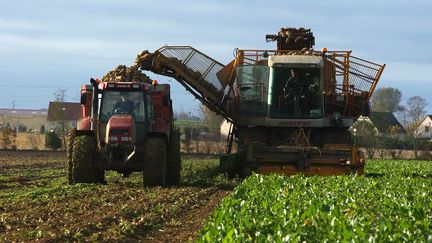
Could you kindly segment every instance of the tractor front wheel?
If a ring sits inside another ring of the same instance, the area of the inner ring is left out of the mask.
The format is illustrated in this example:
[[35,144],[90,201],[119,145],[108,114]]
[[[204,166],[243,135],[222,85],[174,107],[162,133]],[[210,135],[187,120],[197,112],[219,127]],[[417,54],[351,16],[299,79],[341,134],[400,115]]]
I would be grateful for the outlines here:
[[72,179],[72,184],[79,183],[104,183],[104,171],[99,169],[95,167],[94,162],[95,157],[96,153],[95,152],[96,148],[94,138],[91,136],[87,136],[78,136],[74,138],[71,156],[71,173],[68,177]]

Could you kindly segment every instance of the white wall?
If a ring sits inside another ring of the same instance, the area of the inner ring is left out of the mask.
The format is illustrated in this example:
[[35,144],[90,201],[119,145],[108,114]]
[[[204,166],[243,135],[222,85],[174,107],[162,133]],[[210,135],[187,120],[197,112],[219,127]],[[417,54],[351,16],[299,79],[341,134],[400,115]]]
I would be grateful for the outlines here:
[[418,134],[418,136],[424,138],[428,138],[432,139],[432,118],[431,120],[430,116],[427,116],[419,126],[416,130],[416,134]]

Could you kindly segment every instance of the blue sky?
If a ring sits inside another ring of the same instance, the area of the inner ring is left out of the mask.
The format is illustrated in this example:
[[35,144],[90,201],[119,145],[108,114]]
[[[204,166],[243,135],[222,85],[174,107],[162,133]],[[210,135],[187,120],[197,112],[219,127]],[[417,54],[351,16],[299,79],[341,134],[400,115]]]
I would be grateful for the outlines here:
[[[232,53],[234,48],[255,49],[274,49],[275,43],[265,43],[264,35],[275,33],[283,26],[311,28],[316,38],[315,49],[327,48],[331,50],[353,50],[353,55],[375,62],[388,64],[378,87],[396,87],[402,91],[404,102],[411,96],[419,95],[428,100],[427,112],[432,115],[432,86],[429,72],[432,68],[430,43],[432,39],[432,1],[421,0],[403,1],[368,1],[183,1],[62,1],[56,0],[24,1],[20,0],[8,1],[0,0],[0,108],[11,108],[14,100],[16,108],[45,108],[57,89],[67,89],[67,100],[78,101],[80,85],[88,82],[90,77],[100,77],[120,64],[131,65],[136,55],[144,49],[153,51],[164,45],[191,45],[224,64],[232,59]],[[149,74],[152,78],[172,84],[175,109],[197,113],[199,103],[175,81],[157,75]]]

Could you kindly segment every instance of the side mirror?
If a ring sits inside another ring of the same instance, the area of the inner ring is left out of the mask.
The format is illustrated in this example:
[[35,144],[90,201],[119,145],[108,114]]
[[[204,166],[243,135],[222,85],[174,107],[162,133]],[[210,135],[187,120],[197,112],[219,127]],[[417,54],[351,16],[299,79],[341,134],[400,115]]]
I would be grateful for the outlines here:
[[86,105],[87,101],[87,95],[84,93],[82,93],[80,99],[81,106],[82,105]]

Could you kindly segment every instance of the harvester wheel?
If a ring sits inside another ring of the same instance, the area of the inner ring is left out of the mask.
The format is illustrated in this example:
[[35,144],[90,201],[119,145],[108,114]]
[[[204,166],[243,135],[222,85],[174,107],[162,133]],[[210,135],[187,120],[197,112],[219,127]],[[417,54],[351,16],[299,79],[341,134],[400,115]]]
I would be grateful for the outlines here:
[[72,179],[73,183],[104,183],[104,171],[97,169],[94,165],[95,154],[95,148],[96,150],[94,138],[90,136],[79,136],[74,139],[72,155]]
[[175,128],[173,128],[171,132],[170,140],[168,144],[168,157],[167,166],[166,177],[166,181],[168,185],[177,185],[180,181],[181,166],[180,149],[180,133],[179,129]]
[[165,186],[166,180],[166,175],[167,153],[166,144],[165,139],[161,138],[148,138],[145,144],[145,148],[144,149],[145,153],[144,164],[145,166],[143,172],[143,184],[146,186]]
[[75,133],[76,129],[71,129],[69,132],[68,136],[67,153],[67,170],[68,180],[68,184],[71,185],[73,184],[73,171],[72,173],[73,167],[72,157],[74,141],[75,137]]

